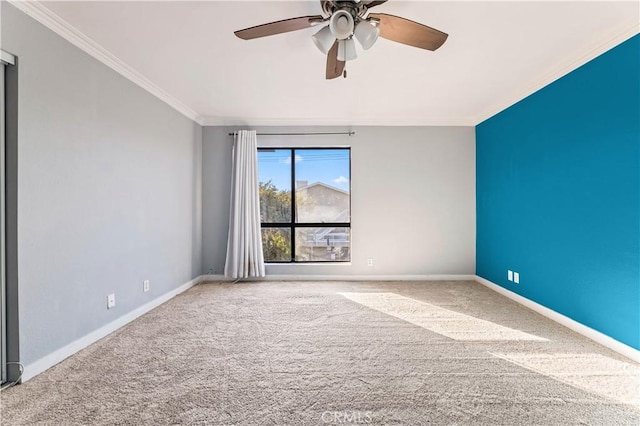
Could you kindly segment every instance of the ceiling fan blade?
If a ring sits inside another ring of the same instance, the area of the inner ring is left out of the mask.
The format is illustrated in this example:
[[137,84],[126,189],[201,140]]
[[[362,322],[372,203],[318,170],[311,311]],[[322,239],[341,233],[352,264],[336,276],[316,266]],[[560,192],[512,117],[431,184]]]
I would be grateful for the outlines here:
[[324,17],[320,15],[316,15],[314,16],[307,16],[294,18],[268,23],[240,30],[233,32],[236,36],[242,39],[247,40],[268,36],[294,31],[304,29],[325,21]]
[[337,60],[338,48],[338,41],[336,41],[328,52],[327,56],[326,75],[326,79],[333,79],[341,76],[343,72],[345,66],[345,62]]
[[416,47],[433,51],[437,50],[446,40],[449,35],[438,30],[410,20],[392,15],[372,13],[367,16],[380,20],[380,36],[387,39],[400,43]]
[[364,1],[364,3],[368,9],[382,4],[387,2],[387,0],[371,0],[369,1]]

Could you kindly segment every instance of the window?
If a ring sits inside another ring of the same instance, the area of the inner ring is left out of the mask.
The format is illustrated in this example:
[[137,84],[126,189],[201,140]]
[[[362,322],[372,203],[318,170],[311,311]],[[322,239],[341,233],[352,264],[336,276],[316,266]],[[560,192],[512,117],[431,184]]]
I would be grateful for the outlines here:
[[259,148],[258,153],[258,162],[262,239],[265,262],[350,262],[350,148]]

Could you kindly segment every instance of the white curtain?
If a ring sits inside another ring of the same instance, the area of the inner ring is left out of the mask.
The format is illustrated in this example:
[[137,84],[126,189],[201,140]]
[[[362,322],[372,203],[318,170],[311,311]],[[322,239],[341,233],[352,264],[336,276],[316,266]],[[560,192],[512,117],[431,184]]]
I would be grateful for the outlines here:
[[257,156],[257,140],[256,131],[243,130],[236,132],[234,138],[232,176],[232,186],[227,253],[225,268],[225,276],[235,279],[251,277],[265,277],[265,271],[261,237],[258,175]]

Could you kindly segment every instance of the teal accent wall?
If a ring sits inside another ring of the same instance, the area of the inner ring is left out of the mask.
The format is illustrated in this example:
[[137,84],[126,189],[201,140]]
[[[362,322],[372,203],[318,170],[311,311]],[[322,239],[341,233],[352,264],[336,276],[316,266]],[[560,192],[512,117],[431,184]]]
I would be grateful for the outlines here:
[[[640,55],[640,35],[637,35],[480,124],[476,128],[477,217],[476,266],[478,275],[635,348],[640,349]],[[520,273],[520,284],[515,284],[507,279],[508,268]]]

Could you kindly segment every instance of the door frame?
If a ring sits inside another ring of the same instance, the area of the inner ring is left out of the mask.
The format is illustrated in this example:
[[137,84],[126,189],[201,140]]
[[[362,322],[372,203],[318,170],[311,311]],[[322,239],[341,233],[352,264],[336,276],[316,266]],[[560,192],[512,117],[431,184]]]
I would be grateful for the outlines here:
[[0,384],[7,381],[7,311],[6,306],[7,262],[6,213],[7,209],[6,196],[6,180],[7,175],[6,168],[6,79],[6,67],[15,65],[15,58],[10,54],[4,51],[0,50]]

